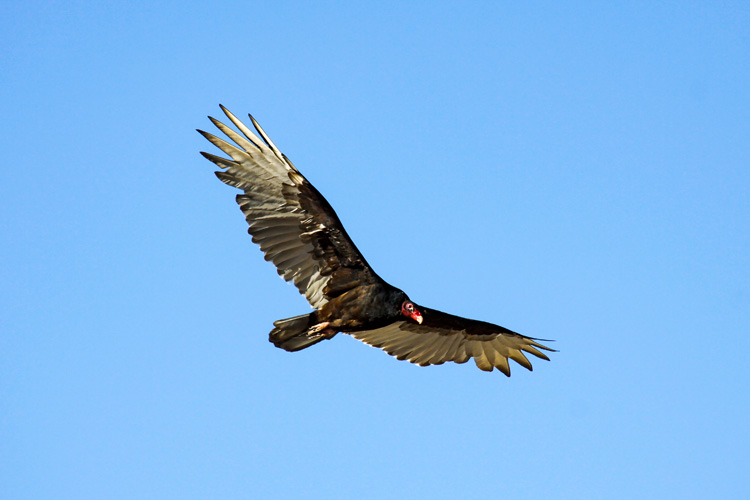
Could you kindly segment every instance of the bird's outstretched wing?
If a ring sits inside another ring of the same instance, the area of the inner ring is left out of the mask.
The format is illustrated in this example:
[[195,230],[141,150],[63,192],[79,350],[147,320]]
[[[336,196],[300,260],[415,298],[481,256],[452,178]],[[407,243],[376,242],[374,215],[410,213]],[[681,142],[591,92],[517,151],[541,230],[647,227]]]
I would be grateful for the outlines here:
[[229,159],[204,152],[200,153],[223,170],[215,173],[220,180],[243,191],[236,199],[247,220],[252,240],[259,245],[267,260],[274,263],[280,276],[293,282],[314,308],[319,308],[331,299],[360,284],[372,283],[380,279],[372,270],[349,237],[331,206],[279,150],[254,119],[250,118],[260,137],[222,106],[226,115],[242,134],[213,118],[208,117],[236,146],[209,133],[197,130],[208,140],[228,155]]
[[422,314],[423,320],[422,324],[408,321],[399,321],[385,327],[373,330],[349,333],[354,337],[368,344],[382,349],[401,360],[406,360],[422,366],[442,364],[449,361],[463,363],[473,358],[479,368],[485,371],[492,371],[495,367],[510,377],[509,358],[531,371],[532,365],[523,353],[524,351],[542,359],[550,360],[541,350],[555,351],[541,344],[535,339],[524,336],[497,325],[452,315],[417,305]]

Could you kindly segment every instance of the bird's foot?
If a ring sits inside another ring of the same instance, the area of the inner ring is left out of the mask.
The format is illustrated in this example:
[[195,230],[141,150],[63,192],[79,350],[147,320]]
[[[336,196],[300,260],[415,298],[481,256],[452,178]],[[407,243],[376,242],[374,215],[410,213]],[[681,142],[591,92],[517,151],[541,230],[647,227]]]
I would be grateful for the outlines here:
[[336,335],[337,331],[329,327],[331,322],[322,322],[311,327],[307,332],[307,336],[312,339],[319,338],[328,339],[332,338]]
[[320,331],[324,330],[330,326],[330,322],[324,322],[314,325],[308,329],[308,334],[312,334],[320,332]]

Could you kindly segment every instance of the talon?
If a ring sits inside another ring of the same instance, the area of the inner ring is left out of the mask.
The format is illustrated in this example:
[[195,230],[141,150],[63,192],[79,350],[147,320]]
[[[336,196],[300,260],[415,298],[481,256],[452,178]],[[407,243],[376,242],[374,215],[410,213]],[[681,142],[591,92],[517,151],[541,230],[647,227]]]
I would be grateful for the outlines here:
[[307,336],[312,339],[319,339],[317,338],[329,339],[333,338],[338,332],[334,328],[329,328],[331,322],[323,322],[310,327],[306,333]]
[[332,339],[338,332],[332,329],[327,329],[315,334],[309,335],[309,337],[314,338]]
[[308,334],[314,334],[324,330],[329,327],[330,323],[331,322],[323,322],[313,326],[308,330]]

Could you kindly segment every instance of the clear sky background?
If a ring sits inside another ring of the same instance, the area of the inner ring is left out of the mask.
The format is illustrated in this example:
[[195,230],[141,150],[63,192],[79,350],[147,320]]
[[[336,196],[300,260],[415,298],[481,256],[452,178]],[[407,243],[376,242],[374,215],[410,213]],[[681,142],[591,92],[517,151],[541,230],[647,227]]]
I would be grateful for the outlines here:
[[[750,381],[750,8],[746,2],[497,2],[221,2],[43,2],[24,0],[0,4],[0,144],[4,158],[0,190],[0,489],[2,499],[272,499],[497,498],[518,499],[749,498]],[[380,275],[424,305],[493,322],[534,337],[555,339],[552,362],[537,361],[532,374],[514,364],[512,377],[479,371],[473,364],[419,368],[344,336],[291,355],[266,340],[274,320],[310,311],[302,296],[281,280],[252,243],[231,189],[218,181],[198,151],[218,152],[194,131],[213,128],[205,115],[220,116],[219,102],[243,117],[251,111],[282,150],[333,205],[362,252]]]

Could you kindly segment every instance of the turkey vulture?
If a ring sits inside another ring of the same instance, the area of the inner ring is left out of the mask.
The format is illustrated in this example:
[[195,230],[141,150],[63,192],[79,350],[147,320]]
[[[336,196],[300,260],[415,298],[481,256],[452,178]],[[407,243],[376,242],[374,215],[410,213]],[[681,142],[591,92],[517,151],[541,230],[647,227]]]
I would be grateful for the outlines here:
[[509,358],[531,371],[532,367],[523,351],[545,360],[550,360],[541,350],[554,351],[537,341],[497,325],[452,315],[415,304],[403,291],[388,284],[373,271],[348,235],[334,210],[324,198],[277,148],[253,117],[249,116],[260,137],[222,106],[224,113],[243,135],[214,118],[208,117],[234,144],[206,132],[197,131],[232,159],[201,152],[203,156],[221,169],[215,173],[222,182],[244,191],[235,197],[249,225],[249,233],[283,278],[294,283],[315,310],[311,313],[276,321],[268,339],[275,345],[288,351],[298,351],[343,332],[394,356],[422,366],[441,364],[448,361],[463,363],[472,357],[481,370],[492,371],[495,367],[510,377]]

